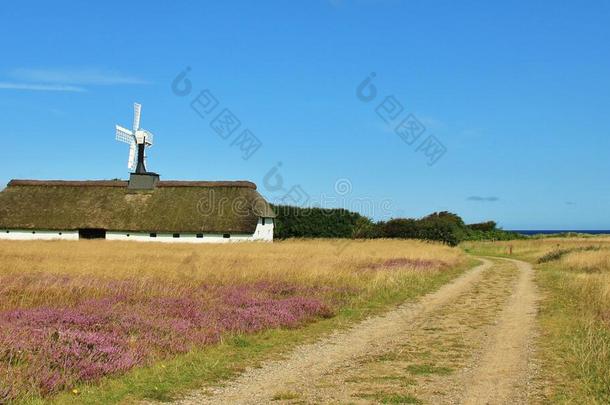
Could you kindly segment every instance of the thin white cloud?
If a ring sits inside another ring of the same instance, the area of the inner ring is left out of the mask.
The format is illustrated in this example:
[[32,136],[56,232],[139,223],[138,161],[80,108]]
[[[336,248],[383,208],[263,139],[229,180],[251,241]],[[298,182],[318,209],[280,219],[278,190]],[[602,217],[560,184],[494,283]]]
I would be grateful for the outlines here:
[[44,91],[67,92],[81,92],[86,91],[84,88],[76,86],[69,85],[55,84],[42,84],[28,83],[6,82],[0,82],[0,89],[26,90],[33,91]]
[[466,199],[469,201],[488,202],[495,202],[499,200],[499,197],[493,196],[470,196]]
[[52,84],[73,85],[114,85],[137,84],[146,84],[149,82],[133,76],[125,75],[113,70],[107,70],[95,68],[70,68],[62,69],[56,68],[46,69],[18,68],[9,72],[10,77],[18,81],[33,82],[39,82]]

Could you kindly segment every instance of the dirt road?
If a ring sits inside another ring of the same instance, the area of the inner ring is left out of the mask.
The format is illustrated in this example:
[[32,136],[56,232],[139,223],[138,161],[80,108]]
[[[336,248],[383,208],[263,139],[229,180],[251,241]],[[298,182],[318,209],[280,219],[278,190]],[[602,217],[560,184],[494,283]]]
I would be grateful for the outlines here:
[[346,331],[336,333],[318,342],[296,348],[285,360],[265,362],[261,368],[249,370],[223,387],[194,393],[178,403],[185,404],[218,403],[251,404],[276,403],[440,403],[495,404],[536,402],[535,365],[532,359],[537,303],[537,292],[532,279],[532,270],[529,264],[517,261],[480,259],[484,262],[433,293],[426,295],[417,302],[406,304],[381,316],[369,319]]

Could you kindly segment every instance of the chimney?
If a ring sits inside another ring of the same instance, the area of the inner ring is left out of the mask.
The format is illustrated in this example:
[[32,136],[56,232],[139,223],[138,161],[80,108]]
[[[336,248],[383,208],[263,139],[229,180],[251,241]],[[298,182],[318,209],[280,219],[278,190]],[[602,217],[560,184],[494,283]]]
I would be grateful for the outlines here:
[[155,186],[160,180],[159,174],[150,172],[143,173],[131,173],[130,176],[128,187],[129,190],[154,190]]

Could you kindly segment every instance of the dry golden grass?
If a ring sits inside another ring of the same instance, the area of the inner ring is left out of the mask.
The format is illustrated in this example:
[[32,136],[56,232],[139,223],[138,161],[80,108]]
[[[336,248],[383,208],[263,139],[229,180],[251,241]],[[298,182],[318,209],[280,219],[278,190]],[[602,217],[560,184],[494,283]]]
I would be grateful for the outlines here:
[[594,250],[592,251],[577,251],[566,254],[560,261],[563,266],[572,269],[592,272],[599,271],[605,271],[610,270],[610,250]]
[[[174,296],[194,285],[207,284],[231,285],[266,280],[281,281],[305,285],[358,288],[370,291],[387,287],[404,280],[404,272],[415,273],[432,271],[448,266],[452,267],[465,263],[465,256],[458,250],[440,245],[414,241],[382,240],[353,241],[342,247],[338,241],[320,240],[292,240],[272,243],[246,243],[223,245],[208,245],[82,241],[77,242],[57,241],[0,241],[0,294],[0,310],[47,305],[71,305],[84,298],[96,298],[106,294],[108,285],[112,280],[130,279],[143,296]],[[404,259],[399,268],[391,271],[366,271],[370,267],[379,266],[392,259]],[[430,268],[420,265],[429,262]]]
[[570,273],[569,280],[573,287],[578,289],[581,296],[586,297],[587,305],[592,311],[596,312],[599,317],[610,325],[610,249],[602,249],[594,251],[579,251],[567,254],[560,259],[558,264]]
[[573,238],[551,238],[529,239],[508,241],[482,242],[464,242],[461,246],[467,251],[479,254],[496,255],[509,256],[511,246],[513,255],[525,259],[535,261],[546,254],[554,251],[561,250],[581,249],[589,247],[605,247],[610,248],[610,237],[601,237]]

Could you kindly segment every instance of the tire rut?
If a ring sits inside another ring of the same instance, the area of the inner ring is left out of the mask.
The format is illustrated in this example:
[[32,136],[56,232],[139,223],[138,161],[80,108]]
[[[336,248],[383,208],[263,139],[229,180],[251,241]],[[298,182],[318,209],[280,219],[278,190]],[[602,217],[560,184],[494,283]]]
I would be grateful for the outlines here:
[[538,305],[538,294],[533,279],[533,271],[530,264],[520,261],[507,259],[519,268],[520,274],[515,291],[500,316],[500,321],[494,329],[494,334],[489,346],[485,351],[471,380],[463,402],[467,404],[489,404],[522,403],[531,402],[536,395],[532,367],[532,361],[536,331],[536,317]]

